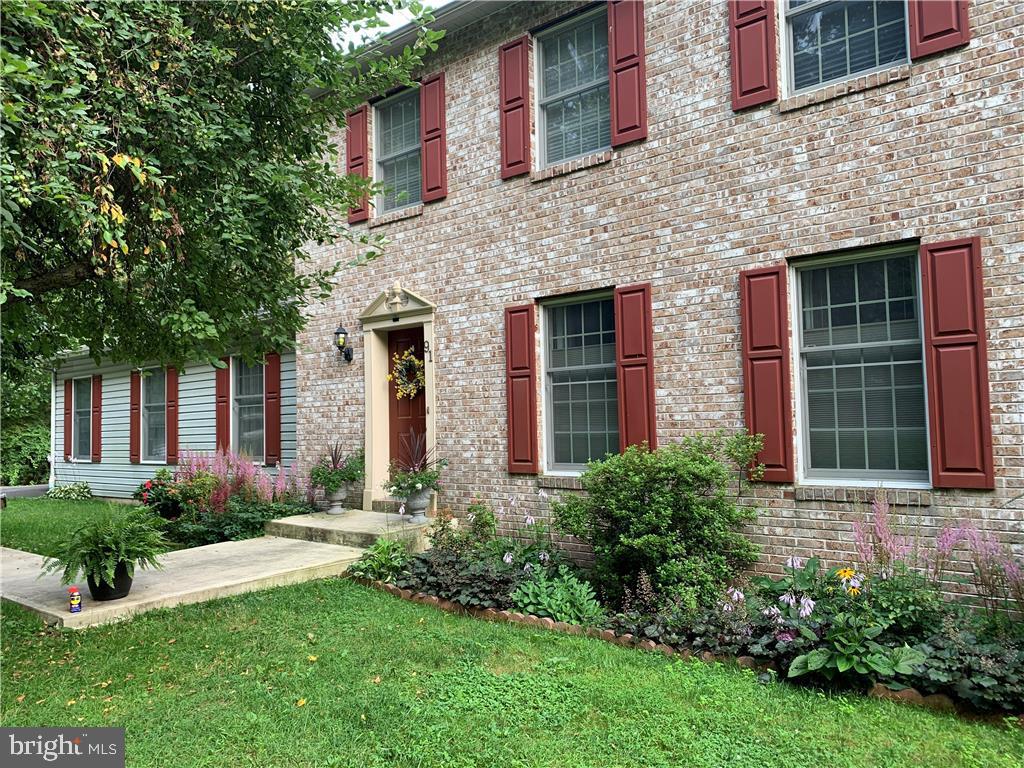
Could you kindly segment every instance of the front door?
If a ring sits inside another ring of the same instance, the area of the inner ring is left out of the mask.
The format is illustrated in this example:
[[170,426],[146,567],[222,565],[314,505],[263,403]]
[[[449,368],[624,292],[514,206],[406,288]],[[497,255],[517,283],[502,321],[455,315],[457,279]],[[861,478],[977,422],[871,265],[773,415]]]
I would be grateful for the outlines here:
[[[410,433],[420,437],[425,447],[426,423],[426,396],[422,388],[413,398],[404,397],[399,400],[396,396],[396,383],[393,379],[389,384],[389,435],[390,459],[405,467],[410,461]],[[424,355],[424,338],[422,326],[388,331],[388,345],[389,373],[394,373],[394,358],[411,349],[416,357],[422,360]]]

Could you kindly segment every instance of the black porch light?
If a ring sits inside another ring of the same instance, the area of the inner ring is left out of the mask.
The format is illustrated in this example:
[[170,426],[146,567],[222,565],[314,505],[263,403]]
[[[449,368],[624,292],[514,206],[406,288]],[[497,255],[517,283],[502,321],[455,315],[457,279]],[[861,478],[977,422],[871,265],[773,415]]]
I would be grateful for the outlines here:
[[353,351],[349,343],[348,332],[343,326],[339,325],[334,334],[335,345],[337,349],[347,363],[351,363],[353,359]]

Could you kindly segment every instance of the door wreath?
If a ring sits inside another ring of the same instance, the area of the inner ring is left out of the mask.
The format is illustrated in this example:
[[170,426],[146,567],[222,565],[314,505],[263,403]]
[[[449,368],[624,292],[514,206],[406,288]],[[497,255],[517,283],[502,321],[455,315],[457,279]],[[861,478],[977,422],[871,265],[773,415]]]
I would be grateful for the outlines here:
[[409,348],[400,355],[395,353],[392,360],[392,370],[387,376],[388,381],[395,383],[396,399],[413,398],[425,387],[425,376],[424,361],[416,357],[413,348]]

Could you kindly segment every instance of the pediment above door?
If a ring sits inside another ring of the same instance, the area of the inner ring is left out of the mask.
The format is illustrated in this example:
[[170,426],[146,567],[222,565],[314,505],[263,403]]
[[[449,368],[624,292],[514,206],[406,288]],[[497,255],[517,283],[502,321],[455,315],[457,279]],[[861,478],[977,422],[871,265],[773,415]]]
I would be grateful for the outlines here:
[[420,295],[401,286],[400,282],[396,280],[390,288],[383,292],[357,317],[364,325],[381,321],[390,321],[423,315],[431,315],[435,309],[435,305]]

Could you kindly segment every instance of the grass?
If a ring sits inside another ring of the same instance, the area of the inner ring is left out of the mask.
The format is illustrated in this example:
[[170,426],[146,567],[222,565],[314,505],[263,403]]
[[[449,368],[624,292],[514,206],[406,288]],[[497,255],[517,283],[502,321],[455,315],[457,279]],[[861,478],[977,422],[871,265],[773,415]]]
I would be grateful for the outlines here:
[[1014,768],[1024,765],[1024,732],[858,696],[833,696],[780,684],[760,685],[750,671],[669,659],[588,639],[453,616],[341,580],[325,580],[143,615],[127,623],[77,632],[45,630],[33,616],[7,603],[3,604],[1,718],[5,726],[79,724],[125,726],[129,766],[447,766],[548,766],[597,768],[614,766],[763,768],[920,766]]
[[13,498],[8,501],[7,509],[0,511],[0,545],[48,556],[53,555],[56,546],[65,540],[69,532],[90,520],[110,514],[112,510],[123,511],[123,505],[99,500],[82,500],[76,501],[41,498]]

